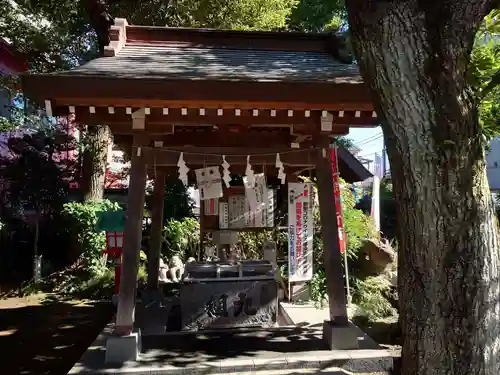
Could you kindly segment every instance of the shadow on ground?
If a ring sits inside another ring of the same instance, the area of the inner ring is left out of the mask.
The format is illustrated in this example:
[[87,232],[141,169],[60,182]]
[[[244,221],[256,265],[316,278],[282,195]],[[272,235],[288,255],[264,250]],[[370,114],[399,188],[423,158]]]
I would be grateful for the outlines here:
[[111,319],[114,309],[110,303],[73,304],[66,302],[50,302],[25,304],[23,299],[5,300],[0,305],[0,347],[2,351],[2,374],[20,374],[27,375],[32,374],[41,375],[48,374],[53,375],[66,374],[85,351],[106,324]]
[[377,321],[373,322],[369,321],[363,317],[354,317],[352,320],[354,324],[355,324],[359,327],[376,342],[381,345],[389,345],[393,346],[402,344],[402,340],[401,327],[399,321],[390,320],[386,321]]

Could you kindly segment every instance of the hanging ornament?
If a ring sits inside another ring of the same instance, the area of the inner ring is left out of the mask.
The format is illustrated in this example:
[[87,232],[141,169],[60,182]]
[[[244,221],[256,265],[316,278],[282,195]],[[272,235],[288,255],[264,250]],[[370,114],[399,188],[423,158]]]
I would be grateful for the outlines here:
[[187,167],[185,162],[183,158],[183,152],[181,152],[179,158],[177,165],[178,167],[179,178],[183,183],[186,187],[188,184],[188,177],[187,175],[189,171],[189,168]]
[[197,180],[197,184],[200,192],[200,200],[206,200],[217,199],[223,196],[222,183],[221,178],[220,171],[218,166],[214,166],[195,170]]
[[223,161],[222,165],[223,169],[223,179],[227,188],[231,187],[230,186],[230,181],[232,180],[230,174],[229,169],[230,165],[227,161],[225,157],[225,155],[222,156]]
[[276,156],[276,167],[278,170],[278,177],[280,180],[282,185],[284,185],[286,180],[286,174],[284,171],[284,167],[282,162],[281,162],[279,153],[277,153]]
[[247,187],[249,188],[253,188],[255,185],[255,177],[254,172],[250,163],[250,155],[248,155],[247,158],[247,164],[246,168],[245,175],[247,182]]
[[248,222],[250,219],[250,214],[257,209],[258,203],[257,197],[257,193],[255,187],[255,178],[254,176],[253,187],[250,180],[247,176],[243,176],[243,180],[245,192],[245,204],[246,206],[245,213],[246,211],[245,218],[247,222],[246,224],[248,227]]

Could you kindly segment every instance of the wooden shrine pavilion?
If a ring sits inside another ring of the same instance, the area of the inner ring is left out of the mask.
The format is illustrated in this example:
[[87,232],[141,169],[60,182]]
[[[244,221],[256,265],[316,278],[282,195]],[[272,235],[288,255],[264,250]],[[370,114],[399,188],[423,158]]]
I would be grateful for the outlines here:
[[115,335],[125,337],[133,331],[136,289],[136,279],[147,174],[155,178],[154,207],[152,218],[152,248],[158,252],[156,259],[150,257],[151,270],[157,269],[162,227],[162,204],[165,173],[177,172],[180,151],[189,170],[221,165],[223,154],[234,174],[243,172],[249,155],[252,165],[270,174],[277,174],[276,155],[280,153],[287,177],[313,168],[317,176],[322,225],[332,229],[323,233],[328,278],[334,280],[329,286],[331,321],[340,326],[347,325],[347,316],[341,257],[339,250],[333,181],[329,150],[333,137],[347,134],[350,127],[375,127],[378,123],[367,88],[363,83],[356,66],[343,58],[341,41],[335,35],[280,32],[255,32],[135,26],[117,18],[110,31],[111,42],[105,49],[105,55],[72,70],[50,74],[27,75],[23,77],[23,89],[27,95],[44,105],[49,116],[73,114],[79,124],[108,124],[116,142],[131,154],[131,166],[120,291]]

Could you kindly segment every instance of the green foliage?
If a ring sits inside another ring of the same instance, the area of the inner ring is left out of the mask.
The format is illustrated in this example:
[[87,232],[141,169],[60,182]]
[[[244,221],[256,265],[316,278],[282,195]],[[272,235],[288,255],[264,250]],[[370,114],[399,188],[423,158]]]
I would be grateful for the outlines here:
[[0,133],[11,131],[15,129],[15,125],[11,120],[6,118],[7,117],[0,116]]
[[26,58],[30,71],[44,73],[69,68],[80,64],[96,56],[97,49],[95,44],[89,42],[92,32],[81,1],[34,1],[24,0],[15,2],[16,6],[6,0],[2,0],[2,21],[0,25],[0,35],[12,43],[13,49]]
[[344,229],[347,236],[347,253],[349,258],[356,258],[358,251],[362,245],[364,240],[368,238],[374,238],[377,234],[371,217],[364,214],[362,210],[355,209],[356,203],[354,195],[343,180],[341,178],[341,193]]
[[112,210],[120,210],[119,204],[106,200],[102,201],[92,201],[83,203],[75,202],[65,204],[62,213],[68,220],[68,228],[75,237],[81,248],[81,256],[87,270],[94,276],[102,274],[106,267],[103,261],[102,251],[106,248],[106,243],[104,231],[99,233],[96,231],[97,217],[97,212]]
[[378,319],[397,315],[397,311],[391,304],[388,299],[392,287],[388,279],[382,275],[383,276],[368,277],[364,280],[355,280],[353,287],[353,303],[357,305],[358,310],[357,314],[368,317],[371,321]]
[[344,22],[345,19],[344,0],[300,0],[294,8],[289,18],[288,24],[290,29],[299,31],[314,32],[318,32],[332,29],[337,31]]
[[117,17],[125,17],[133,24],[185,27],[195,27],[225,29],[239,29],[270,30],[284,28],[287,18],[297,0],[180,0],[166,4],[166,1],[156,0],[145,2],[139,2],[132,0],[124,0],[111,5],[111,14]]
[[347,149],[353,148],[355,145],[352,139],[349,138],[344,136],[340,136],[335,138],[335,143],[338,145],[343,147]]
[[[372,219],[364,214],[362,210],[355,209],[356,202],[353,194],[344,180],[340,179],[344,229],[347,239],[347,257],[350,259],[356,259],[359,250],[365,239],[374,238],[376,233]],[[314,273],[313,278],[309,283],[311,299],[317,307],[323,307],[327,299],[327,291],[326,276],[324,268],[324,260],[322,236],[321,232],[323,229],[321,225],[319,206],[315,204],[314,213],[314,237],[313,241],[314,257]],[[311,179],[302,177],[303,182],[311,182]]]
[[500,135],[500,21],[500,10],[494,10],[491,14],[487,16],[477,34],[475,44],[472,52],[468,78],[479,102],[479,115],[481,124],[483,128],[483,134],[487,141]]
[[286,24],[286,20],[295,4],[296,0],[188,0],[190,12],[185,16],[190,16],[193,27],[207,27],[221,29],[260,30],[272,30],[284,28]]
[[193,217],[194,202],[189,195],[187,187],[177,178],[169,178],[165,184],[164,207],[164,222],[175,221],[181,221],[187,217]]
[[58,284],[54,291],[57,295],[58,299],[62,299],[66,298],[71,299],[107,300],[110,300],[114,292],[114,270],[105,268],[99,274],[91,275],[70,275],[64,280]]
[[163,235],[165,246],[163,253],[169,260],[176,255],[185,261],[189,257],[197,257],[200,245],[200,230],[198,221],[193,218],[186,218],[182,221],[172,220],[168,222],[164,229]]
[[277,258],[280,258],[286,256],[288,252],[288,235],[286,231],[275,230],[275,231],[244,232],[239,232],[238,245],[242,252],[247,259],[262,259],[263,255],[263,246],[266,241],[270,240],[276,243]]
[[327,286],[326,275],[324,269],[320,269],[315,271],[312,279],[310,280],[309,285],[310,297],[314,304],[316,308],[323,308],[328,300]]
[[137,278],[139,282],[143,283],[147,281],[147,269],[144,264],[141,264],[138,269],[138,271]]
[[86,299],[93,300],[109,300],[114,292],[114,269],[104,268],[100,274],[96,275],[91,274],[81,266],[77,267],[73,267],[54,273],[43,278],[37,283],[32,280],[25,283],[17,290],[12,292],[11,296],[21,297],[41,293],[48,293],[45,302],[56,300],[60,301],[65,300]]
[[[355,259],[358,251],[362,244],[364,239],[372,238],[376,235],[374,225],[371,217],[365,215],[361,210],[355,209],[356,202],[353,194],[344,180],[340,179],[341,187],[341,194],[344,230],[347,238],[347,254],[348,258]],[[315,205],[313,213],[314,217],[314,236],[313,243],[315,263],[315,267],[323,268],[323,256],[322,227],[320,217],[319,205]],[[315,182],[306,177],[300,177],[305,182]],[[315,189],[317,195],[317,186]]]
[[56,161],[57,154],[68,149],[69,145],[73,143],[72,139],[62,132],[54,129],[45,129],[19,137],[13,137],[8,140],[9,155],[0,159],[0,178],[8,184],[3,196],[8,202],[10,207],[21,213],[25,211],[34,211],[40,214],[57,212],[68,195],[68,181],[74,172],[72,163],[60,163]]
[[[0,25],[0,34],[12,43],[14,49],[26,57],[30,70],[38,72],[51,72],[79,65],[97,56],[97,39],[85,7],[85,1],[62,0],[55,1],[27,0],[16,1],[17,6],[13,6],[5,0],[2,0],[2,21]],[[286,21],[297,0],[181,0],[170,2],[159,0],[146,1],[122,0],[120,1],[110,1],[110,13],[115,17],[126,18],[131,24],[183,27],[201,27],[227,29],[243,29],[266,30],[281,29],[286,26]]]

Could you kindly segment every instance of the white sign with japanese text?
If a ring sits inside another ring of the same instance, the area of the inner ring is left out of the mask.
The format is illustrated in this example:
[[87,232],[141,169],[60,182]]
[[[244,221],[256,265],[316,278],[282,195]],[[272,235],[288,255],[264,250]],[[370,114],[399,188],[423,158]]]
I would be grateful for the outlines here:
[[291,282],[312,280],[313,275],[313,218],[314,186],[310,183],[288,183],[288,247],[289,281]]

